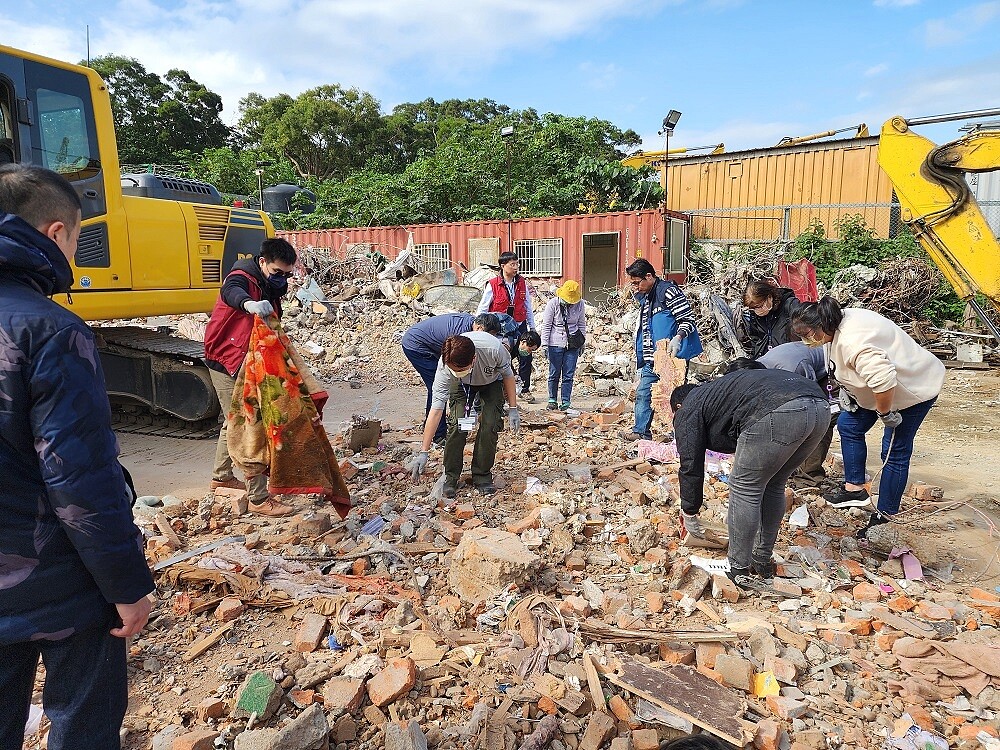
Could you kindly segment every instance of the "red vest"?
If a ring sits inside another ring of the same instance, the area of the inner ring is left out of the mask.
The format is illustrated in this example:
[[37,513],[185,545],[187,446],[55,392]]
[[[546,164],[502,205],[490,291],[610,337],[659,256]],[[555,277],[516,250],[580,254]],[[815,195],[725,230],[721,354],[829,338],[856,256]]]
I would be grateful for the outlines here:
[[510,301],[508,289],[502,274],[493,278],[489,281],[493,294],[492,301],[488,312],[508,314],[508,307],[513,306],[513,311],[511,315],[515,322],[521,323],[527,321],[527,289],[525,279],[519,275],[515,277],[514,286],[514,300]]
[[[254,316],[241,309],[236,309],[227,304],[220,293],[206,328],[205,339],[205,358],[221,364],[231,376],[235,376],[247,355]],[[257,279],[242,270],[235,270],[230,273],[242,275],[249,280],[249,294],[254,301],[260,301],[264,295]],[[276,313],[281,316],[280,304],[272,301]]]

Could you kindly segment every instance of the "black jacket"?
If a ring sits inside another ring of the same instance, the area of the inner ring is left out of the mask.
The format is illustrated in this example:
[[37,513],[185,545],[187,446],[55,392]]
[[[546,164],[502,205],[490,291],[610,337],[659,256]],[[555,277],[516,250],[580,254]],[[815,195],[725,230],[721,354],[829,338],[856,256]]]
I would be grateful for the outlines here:
[[817,384],[796,374],[777,370],[740,370],[694,389],[687,395],[674,417],[675,440],[680,459],[679,478],[682,510],[690,514],[698,512],[702,504],[705,460],[705,450],[735,454],[741,432],[786,403],[802,397],[826,400],[826,396]]
[[751,310],[744,309],[742,319],[744,336],[742,342],[748,349],[748,356],[755,359],[767,353],[770,349],[785,343],[801,340],[791,331],[791,315],[802,305],[791,289],[781,288],[779,301],[766,316],[759,316]]

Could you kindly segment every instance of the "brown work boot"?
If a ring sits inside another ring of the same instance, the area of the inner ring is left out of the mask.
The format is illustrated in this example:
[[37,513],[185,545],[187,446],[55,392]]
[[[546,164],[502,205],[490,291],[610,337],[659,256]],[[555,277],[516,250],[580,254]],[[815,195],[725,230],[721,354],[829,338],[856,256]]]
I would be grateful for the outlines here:
[[248,506],[249,511],[256,514],[272,517],[281,517],[289,515],[295,512],[295,508],[278,502],[272,498],[268,498],[259,504],[251,502]]
[[245,483],[233,477],[223,480],[211,480],[210,489],[213,490],[220,488],[227,488],[240,490],[245,488]]

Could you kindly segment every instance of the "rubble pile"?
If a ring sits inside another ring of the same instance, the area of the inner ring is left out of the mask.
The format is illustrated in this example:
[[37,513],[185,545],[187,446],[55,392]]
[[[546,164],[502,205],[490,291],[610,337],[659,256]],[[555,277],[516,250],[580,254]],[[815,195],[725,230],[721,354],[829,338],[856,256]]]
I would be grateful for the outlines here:
[[[752,744],[760,750],[855,747],[979,747],[976,737],[995,738],[999,716],[1000,592],[955,580],[957,551],[939,544],[935,517],[905,515],[917,501],[941,502],[939,489],[916,485],[902,506],[907,523],[882,526],[866,548],[853,537],[861,511],[829,508],[815,492],[789,491],[793,511],[779,538],[778,595],[741,596],[724,574],[725,552],[697,547],[678,536],[676,456],[665,443],[643,443],[633,458],[617,435],[631,416],[627,402],[615,398],[580,414],[527,410],[520,438],[502,440],[496,477],[501,492],[487,499],[463,485],[455,500],[440,497],[440,452],[434,450],[426,477],[413,484],[405,466],[416,432],[383,425],[377,444],[352,453],[350,433],[333,438],[356,506],[344,523],[319,502],[302,496],[290,499],[302,512],[287,520],[240,514],[241,491],[222,489],[196,502],[145,496],[134,505],[161,597],[148,628],[131,643],[135,703],[126,720],[127,748],[221,748],[287,750],[370,748],[656,750],[660,741],[700,728],[736,745]],[[709,528],[724,529],[729,457],[710,455],[703,520]]]

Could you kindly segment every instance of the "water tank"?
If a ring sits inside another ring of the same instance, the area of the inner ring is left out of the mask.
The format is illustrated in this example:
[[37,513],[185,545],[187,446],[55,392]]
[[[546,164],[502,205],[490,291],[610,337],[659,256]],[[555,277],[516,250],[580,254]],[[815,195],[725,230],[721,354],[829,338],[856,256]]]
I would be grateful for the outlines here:
[[288,213],[294,210],[298,210],[304,213],[311,213],[315,211],[316,205],[316,194],[309,190],[290,184],[281,184],[263,189],[263,210],[268,213]]

